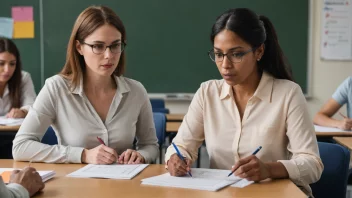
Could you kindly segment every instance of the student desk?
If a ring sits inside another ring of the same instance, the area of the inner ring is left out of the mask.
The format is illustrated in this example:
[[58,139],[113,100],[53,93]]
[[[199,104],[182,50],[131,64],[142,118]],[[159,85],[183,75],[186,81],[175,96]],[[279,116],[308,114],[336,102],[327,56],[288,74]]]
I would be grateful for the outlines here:
[[350,150],[352,150],[352,137],[334,137],[333,139],[338,143],[343,146],[344,146]]
[[[68,174],[84,166],[83,164],[57,164],[31,163],[31,166],[39,170],[53,170],[57,173],[54,178],[46,182],[45,189],[34,197],[48,197],[67,198],[78,197],[91,198],[102,197],[106,198],[113,197],[124,198],[122,197],[135,198],[145,197],[143,198],[154,197],[170,198],[191,197],[213,198],[230,197],[242,198],[246,197],[295,198],[306,198],[306,195],[288,179],[263,182],[259,184],[253,184],[244,188],[227,187],[217,192],[176,188],[141,185],[141,179],[166,173],[164,165],[151,165],[131,180],[98,179],[88,178],[80,178],[64,177]],[[12,160],[0,160],[0,167],[5,168],[22,168],[28,165],[28,162],[16,162]]]
[[316,131],[317,138],[318,137],[330,137],[341,136],[348,137],[352,137],[352,131],[350,132],[322,132]]
[[185,115],[183,114],[166,114],[167,123],[168,122],[182,122]]

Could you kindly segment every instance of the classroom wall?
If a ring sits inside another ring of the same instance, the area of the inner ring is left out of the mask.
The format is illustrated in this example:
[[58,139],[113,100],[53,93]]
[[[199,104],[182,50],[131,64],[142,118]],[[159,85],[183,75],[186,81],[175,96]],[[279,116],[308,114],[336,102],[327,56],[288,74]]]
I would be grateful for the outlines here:
[[[312,57],[311,84],[310,88],[311,92],[311,98],[307,99],[308,104],[309,112],[312,118],[315,114],[320,108],[331,96],[340,83],[346,78],[352,74],[352,61],[329,61],[321,60],[320,55],[320,45],[321,23],[321,13],[323,6],[323,0],[313,0],[313,37],[312,41],[313,51]],[[186,113],[189,105],[191,101],[166,101],[166,107],[169,108],[171,113]],[[341,112],[345,113],[347,108],[342,108]]]

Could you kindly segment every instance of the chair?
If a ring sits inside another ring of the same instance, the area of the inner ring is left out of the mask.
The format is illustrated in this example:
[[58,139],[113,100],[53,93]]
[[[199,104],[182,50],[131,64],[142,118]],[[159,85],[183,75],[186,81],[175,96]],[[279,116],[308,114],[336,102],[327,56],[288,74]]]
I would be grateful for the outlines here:
[[158,138],[159,149],[160,155],[159,157],[160,161],[160,165],[162,162],[162,147],[164,143],[165,139],[166,125],[166,117],[164,113],[157,112],[153,112],[154,123],[155,125],[157,138]]
[[165,101],[162,99],[150,99],[151,104],[153,108],[165,108]]
[[153,113],[154,112],[158,112],[167,114],[169,113],[169,109],[165,108],[165,101],[162,99],[150,99],[151,104],[152,108]]
[[41,141],[43,143],[51,145],[55,145],[58,144],[57,137],[55,133],[55,132],[51,126],[47,129],[47,130]]
[[169,114],[169,109],[165,108],[152,108],[153,113],[154,112],[157,112],[167,114]]
[[349,150],[344,147],[337,144],[326,143],[322,142],[318,142],[319,150],[321,159],[324,165],[324,169],[319,181],[315,183],[310,185],[312,189],[315,198],[332,198],[330,197],[339,198],[345,198],[346,194],[348,174],[349,163],[350,159],[350,154]]

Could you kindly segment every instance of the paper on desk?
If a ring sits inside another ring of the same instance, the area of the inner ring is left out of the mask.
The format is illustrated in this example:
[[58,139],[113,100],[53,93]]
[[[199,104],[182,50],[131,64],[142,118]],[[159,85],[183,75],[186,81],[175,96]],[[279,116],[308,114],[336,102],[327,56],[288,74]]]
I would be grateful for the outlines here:
[[347,131],[336,128],[329,127],[325,127],[316,125],[314,125],[315,131],[318,132],[352,132],[352,131]]
[[69,177],[73,177],[92,178],[90,177],[99,178],[121,179],[131,179],[139,173],[149,165],[147,164],[143,164],[123,165],[119,164],[103,165],[96,165],[90,164],[78,170],[67,175]]
[[187,175],[183,177],[173,177],[168,173],[154,177],[148,178],[142,180],[142,184],[150,185],[163,186],[174,187],[195,189],[202,190],[216,191],[229,185],[236,187],[244,187],[249,185],[253,183],[246,180],[247,179],[242,179],[233,175],[227,177],[229,170],[208,169],[198,168],[194,168],[191,170],[193,177]]
[[[4,183],[9,183],[11,172],[14,170],[20,170],[22,169],[6,168],[0,168],[0,176],[2,176]],[[41,177],[43,182],[45,182],[54,177],[55,173],[56,175],[55,171],[49,170],[51,171],[37,171]]]
[[0,125],[13,126],[21,125],[24,119],[23,118],[19,119],[10,118],[6,118],[6,116],[0,116]]

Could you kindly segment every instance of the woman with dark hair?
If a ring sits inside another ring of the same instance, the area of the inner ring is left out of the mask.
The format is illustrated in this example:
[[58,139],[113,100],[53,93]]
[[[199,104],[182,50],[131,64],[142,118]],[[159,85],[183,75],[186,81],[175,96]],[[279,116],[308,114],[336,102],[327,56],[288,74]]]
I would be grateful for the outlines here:
[[[158,146],[150,101],[146,91],[142,84],[134,80],[123,77],[125,66],[125,51],[126,35],[125,28],[120,18],[109,8],[102,6],[91,6],[84,10],[77,18],[68,44],[66,62],[60,74],[47,79],[45,84],[23,123],[13,142],[13,156],[15,160],[26,161],[56,163],[76,163],[109,164],[117,162],[127,164],[150,163],[154,161],[158,155]],[[40,142],[46,130],[51,124],[58,139],[58,145],[47,145]],[[137,139],[136,150],[132,149],[135,138]]]
[[34,102],[36,95],[31,77],[29,73],[22,71],[22,67],[21,62],[19,51],[14,43],[9,39],[0,37],[0,116],[5,116],[9,118],[24,118],[27,114],[30,107]]
[[[212,80],[202,83],[194,97],[182,124],[176,136],[173,141],[186,158],[186,162],[181,161],[172,146],[168,148],[165,159],[170,175],[181,176],[187,174],[191,165],[197,158],[198,149],[205,139],[210,160],[210,168],[227,169],[234,171],[234,175],[253,181],[259,181],[269,178],[275,179],[282,178],[289,178],[307,194],[311,195],[310,183],[314,183],[320,178],[323,168],[319,153],[313,125],[308,113],[305,98],[299,86],[293,82],[290,67],[286,62],[273,25],[267,17],[257,15],[249,9],[241,8],[228,10],[218,18],[212,28],[211,39],[214,48],[209,51],[210,59],[215,62],[223,80]],[[261,146],[262,148],[255,156],[251,153]]]

